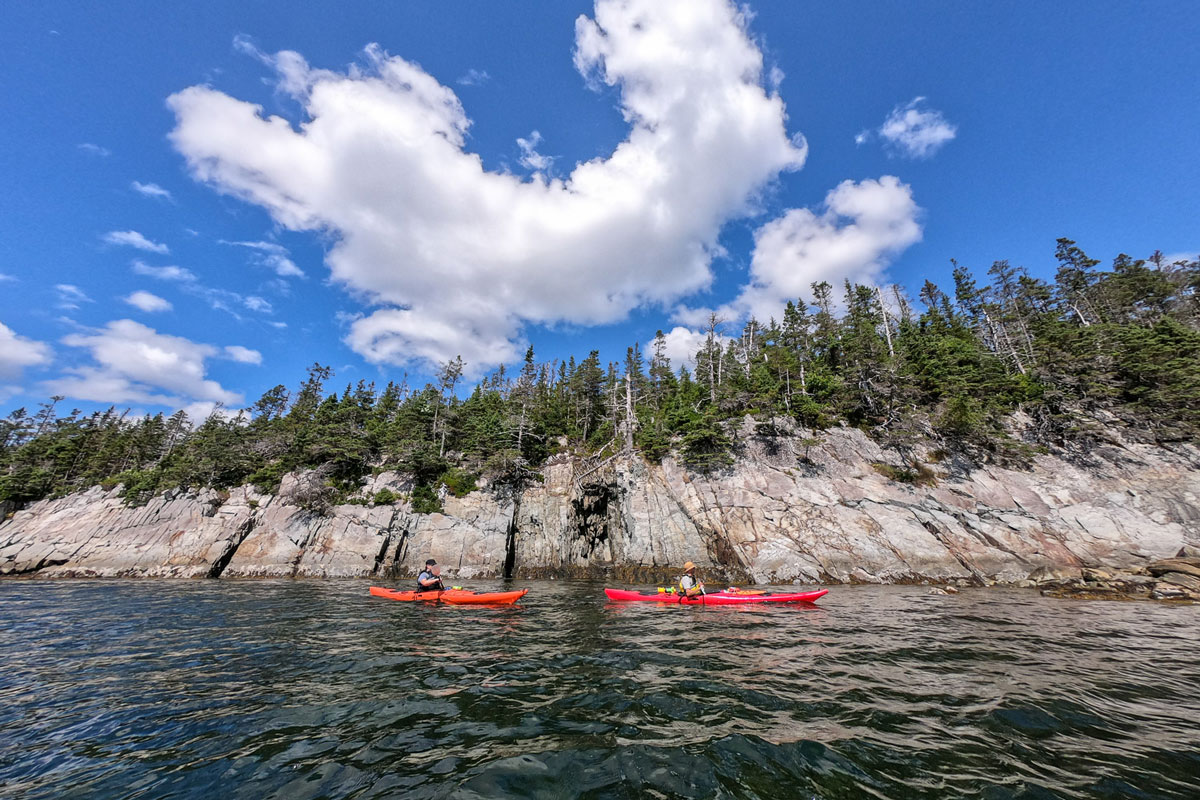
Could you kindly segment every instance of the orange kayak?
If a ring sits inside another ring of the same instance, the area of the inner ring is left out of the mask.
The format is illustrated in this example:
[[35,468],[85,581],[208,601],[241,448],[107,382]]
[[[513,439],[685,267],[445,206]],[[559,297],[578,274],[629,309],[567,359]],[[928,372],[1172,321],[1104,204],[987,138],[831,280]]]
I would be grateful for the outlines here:
[[371,595],[399,601],[441,602],[458,605],[483,604],[512,604],[525,595],[529,589],[502,592],[477,593],[469,590],[455,589],[422,592],[393,590],[382,587],[372,586],[369,591]]

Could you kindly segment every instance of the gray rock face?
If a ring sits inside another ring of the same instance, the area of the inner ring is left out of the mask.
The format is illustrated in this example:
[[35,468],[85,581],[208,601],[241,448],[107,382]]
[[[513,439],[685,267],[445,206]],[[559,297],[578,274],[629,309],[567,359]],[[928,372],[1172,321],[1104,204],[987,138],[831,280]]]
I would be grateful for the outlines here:
[[16,513],[12,519],[0,526],[0,574],[36,573],[41,577],[91,576],[202,577],[219,573],[221,567],[235,552],[253,525],[252,491],[240,490],[224,495],[210,490],[194,494],[168,492],[137,508],[125,508],[115,489],[106,493],[98,487],[58,500],[44,500]]
[[261,509],[253,528],[232,557],[222,575],[229,577],[312,577],[365,576],[374,574],[385,557],[393,539],[393,523],[401,512],[390,506],[370,507],[353,505],[336,507],[331,515],[320,516],[294,506],[271,502]]
[[[668,456],[659,466],[630,457],[591,471],[563,455],[543,467],[544,481],[509,501],[484,492],[444,500],[445,514],[413,514],[407,503],[337,506],[319,515],[291,503],[305,491],[307,475],[289,477],[278,497],[262,496],[246,488],[231,492],[167,493],[138,508],[126,508],[114,492],[92,491],[31,505],[0,525],[0,573],[58,576],[409,576],[429,557],[437,559],[451,579],[605,573],[617,579],[656,579],[672,575],[685,560],[695,561],[707,574],[761,582],[1028,582],[1041,585],[1081,575],[1080,568],[1125,569],[1191,552],[1200,546],[1200,452],[1192,447],[1161,448],[1118,441],[1084,465],[1040,455],[1029,472],[986,466],[958,473],[938,464],[926,485],[903,484],[886,476],[896,459],[856,429],[836,429],[811,435],[819,445],[799,436],[755,437],[746,425],[743,451],[732,468],[709,477],[693,473]],[[383,488],[404,496],[412,487],[402,476],[384,472],[358,493],[365,502]],[[1189,574],[1176,558],[1161,571]]]
[[890,460],[877,444],[855,429],[827,431],[820,446],[804,448],[802,438],[746,439],[746,451],[731,470],[709,477],[693,474],[668,457],[660,466],[632,460],[573,484],[570,463],[546,469],[546,485],[527,491],[521,501],[515,546],[517,572],[545,567],[572,568],[639,565],[669,567],[690,559],[709,568],[763,582],[1021,581],[1037,570],[1077,569],[1083,565],[1121,567],[1170,556],[1200,541],[1196,510],[1200,508],[1200,459],[1193,448],[1181,454],[1143,445],[1128,444],[1111,460],[1097,460],[1085,469],[1060,459],[1039,456],[1030,472],[983,466],[961,477],[939,469],[935,486],[914,486],[890,480],[874,466]]

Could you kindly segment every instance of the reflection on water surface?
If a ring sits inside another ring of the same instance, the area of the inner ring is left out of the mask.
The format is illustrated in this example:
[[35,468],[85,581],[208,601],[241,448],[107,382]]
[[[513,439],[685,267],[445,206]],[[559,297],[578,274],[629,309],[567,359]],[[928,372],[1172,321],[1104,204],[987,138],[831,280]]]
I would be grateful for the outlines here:
[[837,587],[815,607],[686,607],[609,603],[595,583],[535,582],[520,606],[492,608],[417,605],[369,597],[361,581],[4,582],[0,584],[0,778],[6,796],[28,797],[547,798],[705,797],[720,798],[1197,798],[1200,794],[1199,607],[1049,600],[1028,591],[977,590],[936,598],[915,587]]

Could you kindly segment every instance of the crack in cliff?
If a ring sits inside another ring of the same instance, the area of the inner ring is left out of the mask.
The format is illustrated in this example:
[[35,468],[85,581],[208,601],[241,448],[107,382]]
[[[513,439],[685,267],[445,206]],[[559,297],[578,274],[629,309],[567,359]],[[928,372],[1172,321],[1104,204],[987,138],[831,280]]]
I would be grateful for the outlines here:
[[589,484],[582,487],[580,497],[571,500],[576,532],[584,550],[579,554],[585,559],[590,559],[594,552],[609,540],[609,510],[613,500],[617,500],[615,488],[607,484]]
[[516,554],[516,537],[519,525],[520,502],[521,496],[518,492],[514,498],[513,510],[506,536],[506,551],[502,574],[503,579],[507,581],[512,579],[515,568]]
[[[405,519],[406,523],[404,527],[400,532],[396,541],[396,546],[393,554],[391,564],[387,566],[386,577],[395,578],[398,572],[398,566],[407,554],[407,547],[409,535],[409,527],[412,517],[406,514]],[[396,512],[396,517],[400,518],[400,512]]]
[[370,575],[374,576],[378,575],[391,544],[392,540],[392,528],[396,521],[399,512],[393,507],[390,517],[385,528],[385,533],[381,547],[374,560],[374,563]]
[[962,555],[957,550],[946,538],[938,526],[931,520],[924,520],[914,514],[918,521],[943,547],[954,559],[978,581],[982,584],[986,583],[986,576],[972,564]]
[[239,548],[256,526],[258,521],[256,514],[251,513],[246,520],[235,532],[235,537],[230,539],[225,551],[213,563],[205,577],[214,579],[219,578],[229,564]]

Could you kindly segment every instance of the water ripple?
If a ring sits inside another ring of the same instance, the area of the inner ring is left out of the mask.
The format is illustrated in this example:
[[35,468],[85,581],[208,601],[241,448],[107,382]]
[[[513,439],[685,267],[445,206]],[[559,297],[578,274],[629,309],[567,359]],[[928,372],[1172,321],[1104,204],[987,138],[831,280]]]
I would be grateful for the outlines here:
[[412,605],[370,598],[361,582],[62,582],[0,581],[0,783],[6,796],[161,798],[565,798],[1195,798],[1200,774],[1199,607],[1050,600],[1027,592],[973,591],[933,598],[912,587],[838,587],[816,607],[668,607],[609,604],[595,584],[537,582],[521,607],[483,608]]

